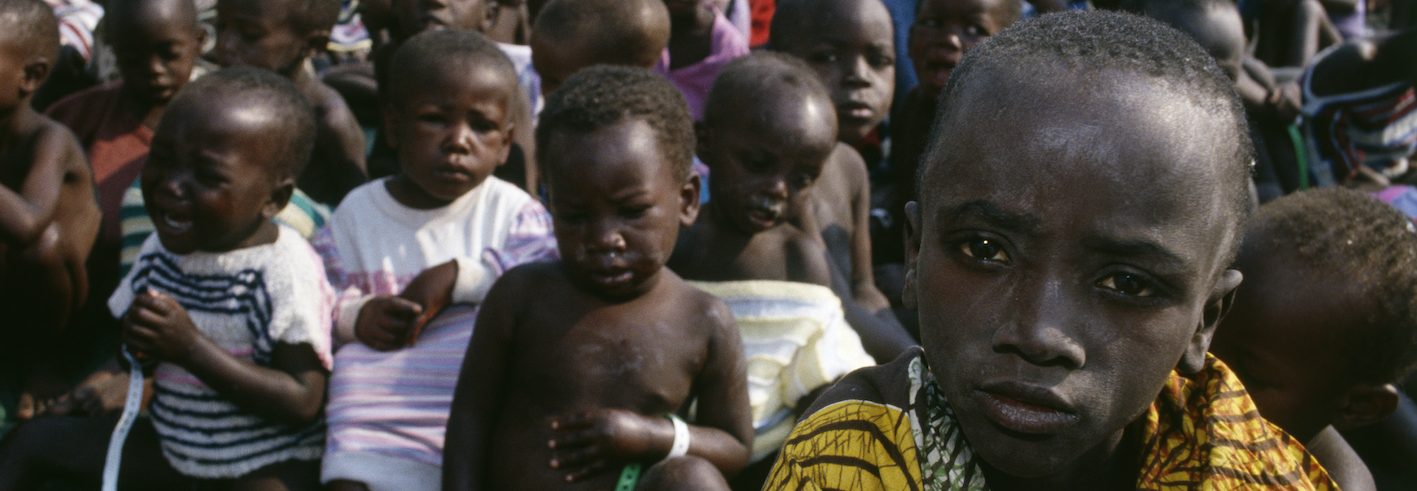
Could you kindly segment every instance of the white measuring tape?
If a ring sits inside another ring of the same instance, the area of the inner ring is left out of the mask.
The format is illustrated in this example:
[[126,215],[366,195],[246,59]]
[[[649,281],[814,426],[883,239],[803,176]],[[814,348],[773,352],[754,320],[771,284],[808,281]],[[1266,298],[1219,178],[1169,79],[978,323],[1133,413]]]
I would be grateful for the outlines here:
[[142,368],[125,346],[121,351],[123,356],[129,365],[130,378],[124,406],[119,420],[111,436],[106,456],[102,479],[102,491],[116,491],[124,444],[138,414],[142,401],[144,380]]

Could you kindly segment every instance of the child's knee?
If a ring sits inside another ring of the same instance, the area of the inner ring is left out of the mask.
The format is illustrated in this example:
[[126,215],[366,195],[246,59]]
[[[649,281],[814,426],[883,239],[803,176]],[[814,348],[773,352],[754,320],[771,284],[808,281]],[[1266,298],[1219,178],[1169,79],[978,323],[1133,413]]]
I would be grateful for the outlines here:
[[729,486],[721,472],[711,463],[704,459],[692,456],[682,456],[665,460],[650,467],[643,474],[637,487],[638,490],[728,490]]

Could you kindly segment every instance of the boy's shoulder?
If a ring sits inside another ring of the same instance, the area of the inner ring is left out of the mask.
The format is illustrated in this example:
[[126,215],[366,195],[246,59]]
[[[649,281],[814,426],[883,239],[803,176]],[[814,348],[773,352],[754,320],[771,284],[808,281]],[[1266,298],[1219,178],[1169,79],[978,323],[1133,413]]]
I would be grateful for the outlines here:
[[911,364],[924,355],[920,347],[911,347],[890,363],[857,369],[839,380],[823,393],[802,413],[804,419],[824,408],[841,402],[860,401],[891,405],[905,409],[909,403],[911,387]]
[[0,154],[21,157],[1,159],[0,166],[19,164],[29,168],[42,159],[51,159],[57,161],[66,173],[80,171],[87,176],[87,161],[83,150],[74,134],[63,125],[42,114],[36,114],[32,124],[25,125],[10,135],[10,140],[18,146],[8,148],[0,147]]

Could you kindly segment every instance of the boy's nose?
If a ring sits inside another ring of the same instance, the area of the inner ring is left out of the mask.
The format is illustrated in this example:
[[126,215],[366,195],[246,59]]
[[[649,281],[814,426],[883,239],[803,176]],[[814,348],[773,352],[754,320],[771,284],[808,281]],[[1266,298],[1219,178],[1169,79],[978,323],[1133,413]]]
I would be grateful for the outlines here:
[[590,252],[597,253],[614,253],[623,252],[626,248],[626,243],[624,237],[617,227],[600,224],[594,229],[589,246]]
[[870,78],[871,66],[864,56],[856,56],[850,58],[848,68],[843,79],[844,86],[855,88],[866,87],[870,86]]
[[1086,361],[1086,350],[1074,336],[1076,326],[1074,322],[1086,322],[1077,318],[1075,306],[1062,280],[1049,279],[1037,282],[1033,285],[1018,285],[1015,298],[1020,299],[1012,317],[1004,316],[1000,325],[996,327],[992,342],[994,351],[1002,353],[1012,352],[1034,365],[1047,366],[1057,365],[1070,369],[1080,368]]
[[475,145],[476,134],[465,121],[459,121],[452,125],[446,140],[444,150],[451,153],[465,154],[470,153]]

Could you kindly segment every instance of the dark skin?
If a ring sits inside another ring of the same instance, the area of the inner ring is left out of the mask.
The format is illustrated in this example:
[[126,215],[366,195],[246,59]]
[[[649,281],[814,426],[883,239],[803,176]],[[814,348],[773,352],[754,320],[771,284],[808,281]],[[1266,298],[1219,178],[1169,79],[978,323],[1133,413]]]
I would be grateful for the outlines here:
[[1270,66],[1304,67],[1321,48],[1342,41],[1340,36],[1329,20],[1327,14],[1319,0],[1265,0],[1262,15],[1253,28],[1254,52],[1256,57]]
[[[385,133],[397,151],[402,171],[387,181],[385,187],[399,203],[414,209],[432,209],[445,206],[482,184],[507,158],[515,129],[510,112],[519,90],[514,79],[508,79],[489,69],[479,69],[475,60],[449,61],[438,73],[417,75],[428,84],[399,97],[385,108]],[[365,344],[378,350],[395,350],[411,344],[422,327],[450,303],[458,270],[456,262],[451,261],[429,268],[415,278],[399,296],[379,296],[370,300],[361,310],[355,326],[356,337]]]
[[[1191,374],[1201,368],[1211,335],[1242,276],[1225,266],[1225,251],[1235,237],[1233,188],[1224,180],[1238,141],[1228,135],[1230,121],[1185,102],[1184,96],[1136,76],[1112,71],[1076,74],[1061,66],[1043,64],[1019,72],[991,66],[952,102],[958,109],[940,123],[952,146],[932,157],[923,183],[933,191],[908,208],[909,234],[906,302],[919,309],[926,358],[977,457],[992,489],[1133,489],[1139,461],[1136,424],[1173,370]],[[998,138],[1002,134],[1039,135],[1021,140]]]
[[107,24],[109,42],[113,47],[120,74],[125,83],[124,107],[148,128],[156,128],[166,105],[189,79],[195,62],[207,34],[197,25],[195,8],[190,0],[160,0],[143,2],[128,1],[120,5],[128,10],[110,11],[112,21]]
[[797,29],[782,38],[792,41],[772,48],[804,59],[815,69],[831,94],[837,115],[840,140],[859,149],[868,135],[889,115],[894,89],[894,46],[891,19],[883,4],[877,0],[821,0],[810,9],[811,18],[804,22],[787,23]]
[[303,29],[294,21],[294,6],[299,3],[286,0],[227,0],[218,2],[217,41],[216,54],[223,66],[244,65],[271,70],[292,80],[315,109],[317,117],[316,147],[310,163],[297,181],[299,187],[317,201],[334,206],[351,190],[367,179],[363,132],[353,114],[338,93],[320,81],[306,62],[329,42],[330,27]]
[[[1353,358],[1361,353],[1357,338],[1375,328],[1360,314],[1370,309],[1370,300],[1349,275],[1302,263],[1292,252],[1248,246],[1242,249],[1235,266],[1246,274],[1246,282],[1237,292],[1235,306],[1218,331],[1210,350],[1228,364],[1240,378],[1263,416],[1306,444],[1343,489],[1375,489],[1371,475],[1337,431],[1371,425],[1391,414],[1397,406],[1397,392],[1391,385],[1364,381],[1353,373]],[[1264,227],[1251,227],[1246,239],[1260,239],[1266,232]]]
[[[827,249],[830,264],[846,281],[845,293],[862,308],[870,312],[878,313],[889,309],[889,302],[875,285],[872,264],[872,251],[869,230],[870,211],[869,178],[866,164],[859,154],[849,146],[839,143],[833,150],[812,192],[808,212],[813,215]],[[887,311],[881,315],[891,315]]]
[[[510,271],[492,289],[478,319],[453,402],[445,445],[444,489],[594,489],[612,488],[624,464],[646,463],[646,475],[673,474],[669,468],[709,465],[730,476],[746,465],[752,436],[741,342],[730,312],[716,299],[693,288],[663,266],[673,248],[679,228],[692,223],[698,211],[698,177],[685,180],[664,161],[652,128],[640,121],[630,120],[587,132],[552,135],[545,153],[550,173],[551,205],[562,262],[524,266]],[[674,442],[673,426],[664,414],[684,412],[691,400],[697,403],[698,419],[690,424],[691,442],[687,456],[662,462]],[[547,309],[537,298],[559,298],[556,309]],[[698,480],[678,486],[714,484]]]
[[663,0],[670,14],[671,35],[668,47],[670,54],[670,68],[675,69],[696,64],[709,56],[712,46],[712,27],[715,19],[712,5],[703,0]]
[[71,317],[88,296],[88,281],[84,264],[96,239],[100,218],[94,197],[92,175],[80,146],[68,130],[31,109],[30,100],[48,75],[51,61],[35,46],[8,36],[0,37],[0,299],[0,312],[12,319],[7,333],[12,348],[0,350],[0,354],[14,361],[25,376],[18,411],[20,419],[30,418],[38,409],[35,401],[54,396],[62,389],[51,370],[38,363],[54,355],[59,346],[57,337],[67,328]]
[[[271,220],[285,205],[294,189],[294,179],[280,167],[286,145],[272,136],[291,132],[281,110],[246,97],[217,91],[197,102],[170,111],[157,133],[142,181],[144,199],[162,245],[176,254],[231,251],[273,243],[280,232]],[[167,295],[152,291],[138,295],[122,320],[124,343],[144,360],[179,365],[244,410],[273,421],[296,425],[309,424],[321,415],[328,375],[311,345],[276,343],[269,367],[234,357],[200,332],[180,305]],[[307,462],[277,466],[290,488],[310,487],[293,485],[319,464]],[[245,476],[231,484],[244,489]],[[265,479],[259,472],[247,477],[255,481]],[[286,489],[282,486],[256,486],[265,489]]]
[[[394,43],[398,43],[423,31],[433,29],[449,29],[482,32],[487,28],[487,3],[481,0],[395,0],[392,4],[392,19],[395,25]],[[525,164],[523,188],[533,196],[538,195],[539,170],[535,167],[536,153],[533,131],[514,132],[514,142],[521,150]],[[524,128],[531,128],[532,115],[529,103],[518,89],[512,111],[514,125]],[[388,48],[390,55],[396,49],[396,45]]]

